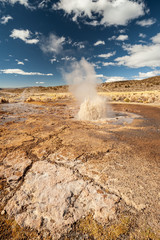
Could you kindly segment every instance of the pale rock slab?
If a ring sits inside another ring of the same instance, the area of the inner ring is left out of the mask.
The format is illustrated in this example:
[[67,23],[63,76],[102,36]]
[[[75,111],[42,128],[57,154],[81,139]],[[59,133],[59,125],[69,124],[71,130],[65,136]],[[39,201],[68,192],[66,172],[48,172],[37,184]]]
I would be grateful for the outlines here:
[[4,175],[6,178],[8,183],[12,186],[14,186],[23,175],[25,170],[31,165],[32,161],[27,157],[25,152],[21,150],[22,151],[18,150],[17,151],[9,153],[3,161],[4,167]]
[[92,212],[94,218],[102,223],[106,223],[109,218],[114,218],[115,216],[116,203],[120,200],[118,197],[112,194],[108,194],[98,186],[90,182],[83,179],[76,175],[72,169],[49,163],[46,161],[40,161],[33,164],[33,165],[26,177],[22,186],[8,202],[5,209],[9,215],[14,216],[17,223],[23,226],[33,228],[39,230],[47,229],[54,235],[54,239],[58,239],[69,227],[74,222]]

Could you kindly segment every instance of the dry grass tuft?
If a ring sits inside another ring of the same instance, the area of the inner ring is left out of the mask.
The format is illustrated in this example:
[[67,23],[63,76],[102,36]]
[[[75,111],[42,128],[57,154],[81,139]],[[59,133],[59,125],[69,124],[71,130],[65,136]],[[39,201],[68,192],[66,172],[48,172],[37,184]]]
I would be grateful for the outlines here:
[[3,97],[0,98],[0,102],[1,104],[5,103],[9,103],[9,100]]
[[111,101],[121,102],[142,103],[155,103],[159,104],[160,102],[160,91],[145,91],[143,92],[99,92],[100,95],[105,96]]

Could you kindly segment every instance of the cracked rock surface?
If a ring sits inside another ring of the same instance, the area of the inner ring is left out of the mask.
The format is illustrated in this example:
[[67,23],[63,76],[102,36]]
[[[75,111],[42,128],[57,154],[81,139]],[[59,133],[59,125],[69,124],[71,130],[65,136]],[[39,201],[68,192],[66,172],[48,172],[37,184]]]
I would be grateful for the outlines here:
[[[2,214],[14,219],[23,229],[35,229],[38,235],[32,239],[59,239],[73,229],[73,225],[91,215],[93,220],[104,227],[115,221],[123,214],[133,217],[136,224],[130,228],[134,231],[147,226],[157,233],[159,228],[160,196],[160,190],[159,186],[160,178],[160,108],[139,105],[125,104],[114,104],[113,108],[116,114],[115,118],[97,122],[78,121],[74,117],[76,107],[75,103],[68,100],[59,100],[54,103],[36,104],[8,104],[1,106],[1,114],[5,117],[0,119],[0,179],[1,203],[0,207]],[[127,121],[126,117],[130,112],[134,115],[133,120]],[[130,239],[129,233],[118,238],[121,239]],[[83,238],[72,238],[75,239],[100,239],[100,237],[87,238],[83,236]]]
[[93,211],[94,218],[98,221],[104,222],[113,217],[115,213],[115,203],[120,199],[112,194],[108,194],[92,183],[84,180],[75,175],[72,170],[61,166],[51,164],[46,161],[35,162],[30,172],[26,176],[23,184],[13,197],[8,202],[5,208],[9,215],[14,215],[17,223],[26,227],[31,226],[36,229],[45,228],[49,229],[53,233],[55,238],[60,237],[62,232],[64,232],[66,227],[70,224],[72,224],[91,211]]

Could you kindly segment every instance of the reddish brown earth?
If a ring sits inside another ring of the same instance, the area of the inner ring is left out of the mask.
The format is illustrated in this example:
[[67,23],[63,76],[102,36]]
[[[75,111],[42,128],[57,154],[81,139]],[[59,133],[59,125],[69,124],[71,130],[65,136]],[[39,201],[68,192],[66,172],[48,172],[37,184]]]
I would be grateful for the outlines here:
[[160,208],[160,129],[160,108],[151,106],[131,104],[112,104],[115,116],[102,121],[91,122],[79,121],[74,117],[78,107],[69,100],[59,100],[54,102],[42,104],[41,103],[7,104],[1,105],[0,134],[0,185],[1,197],[0,239],[159,239],[158,234],[160,220],[159,216]]

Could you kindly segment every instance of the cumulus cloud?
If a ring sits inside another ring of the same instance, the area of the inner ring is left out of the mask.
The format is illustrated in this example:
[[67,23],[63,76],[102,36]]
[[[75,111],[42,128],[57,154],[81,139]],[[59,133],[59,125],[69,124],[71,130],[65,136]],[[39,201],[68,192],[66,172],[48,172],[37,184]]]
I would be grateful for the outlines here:
[[139,72],[139,75],[137,76],[134,77],[140,79],[149,78],[155,76],[160,75],[160,70],[153,70],[155,71],[143,72]]
[[158,33],[158,34],[151,38],[152,42],[156,44],[160,44],[160,33]]
[[5,24],[8,23],[9,20],[14,20],[12,19],[14,18],[9,15],[5,16],[3,16],[0,21],[1,24]]
[[31,39],[32,33],[32,32],[27,29],[28,30],[25,30],[13,29],[10,36],[11,37],[14,39],[18,39],[18,38],[25,42],[25,43],[30,44],[36,44],[40,41],[37,39]]
[[144,19],[146,20],[137,21],[136,24],[141,26],[144,27],[148,27],[156,23],[156,20],[154,19]]
[[98,57],[108,59],[110,57],[115,55],[116,53],[116,51],[112,52],[106,54],[102,54],[98,55]]
[[60,54],[58,53],[62,52],[63,48],[63,44],[65,43],[65,39],[62,35],[62,37],[59,37],[54,34],[50,34],[49,37],[42,37],[41,41],[40,42],[40,46],[41,50],[45,53],[49,53]]
[[[138,18],[139,16],[143,16],[145,13],[145,6],[143,2],[144,1],[124,0],[113,0],[115,1],[107,0],[101,0],[97,1],[87,0],[83,1],[75,0],[59,0],[59,2],[55,4],[53,4],[53,9],[56,10],[62,10],[67,14],[73,15],[72,19],[73,21],[77,21],[81,18],[85,24],[86,22],[87,24],[86,18],[88,18],[91,20],[87,23],[97,27],[98,23],[99,24],[107,26],[112,25],[127,25],[129,21]],[[96,18],[96,14],[98,15],[97,20]]]
[[105,42],[100,40],[96,42],[95,41],[94,46],[102,45],[105,45]]
[[32,75],[47,76],[53,76],[53,74],[51,73],[46,74],[38,72],[26,72],[20,69],[1,69],[0,72],[4,73],[5,74],[12,74],[25,75],[29,75],[27,76]]
[[14,5],[12,4],[18,3],[25,6],[26,7],[30,7],[29,2],[28,4],[28,0],[0,0],[0,2],[4,3],[8,3]]
[[121,41],[129,40],[128,39],[128,35],[119,35],[116,39],[116,40]]
[[124,45],[123,48],[127,51],[129,55],[122,56],[115,59],[118,65],[123,65],[127,66],[131,68],[148,67],[160,67],[160,33],[157,34],[157,35],[151,38],[152,42],[151,44],[145,45],[140,44],[132,45]]
[[124,81],[129,80],[124,77],[118,76],[113,76],[107,77],[106,75],[105,80],[106,78],[106,82],[113,82]]

